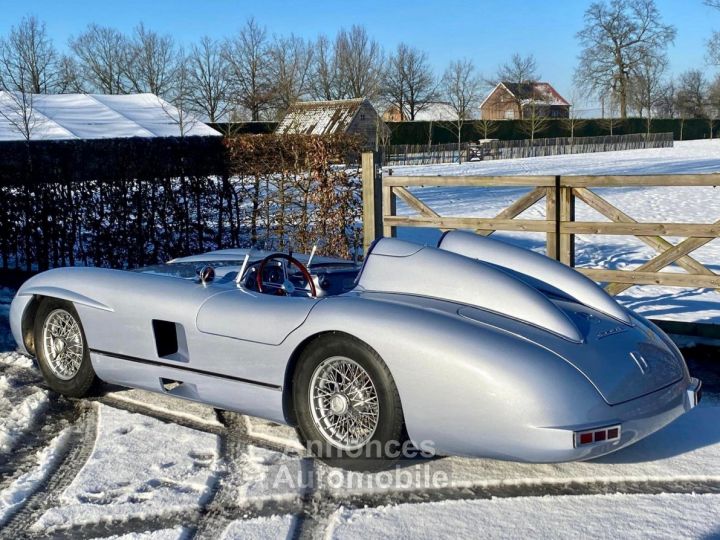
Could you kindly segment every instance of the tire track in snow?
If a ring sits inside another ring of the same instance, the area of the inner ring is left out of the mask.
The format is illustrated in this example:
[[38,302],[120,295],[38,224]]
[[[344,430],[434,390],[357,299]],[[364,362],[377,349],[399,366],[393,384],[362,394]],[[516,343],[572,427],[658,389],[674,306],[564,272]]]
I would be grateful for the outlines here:
[[52,402],[44,414],[37,422],[41,426],[24,434],[16,440],[12,450],[9,454],[5,455],[6,461],[0,465],[0,494],[19,477],[35,467],[38,453],[60,434],[62,430],[76,423],[78,418],[78,410],[67,400],[61,397],[58,401]]
[[172,423],[198,431],[210,433],[221,436],[226,432],[226,427],[221,425],[215,425],[184,415],[181,410],[177,414],[170,410],[161,408],[135,400],[120,399],[110,393],[90,399],[106,405],[132,413],[140,414],[154,418],[167,423]]
[[217,411],[218,419],[225,427],[225,431],[219,439],[219,453],[224,467],[219,473],[212,491],[207,498],[200,511],[198,520],[193,529],[193,539],[213,539],[219,537],[230,521],[226,515],[229,509],[236,506],[233,496],[240,474],[238,467],[239,458],[246,450],[248,445],[244,437],[248,431],[243,417],[237,414],[223,411]]
[[105,520],[93,523],[86,523],[53,529],[49,532],[42,532],[26,536],[31,540],[50,537],[54,540],[76,540],[80,538],[102,538],[112,536],[120,536],[174,528],[180,526],[189,526],[198,518],[197,511],[184,511],[175,513],[166,513],[161,516],[135,516],[128,518],[109,518]]
[[60,496],[65,489],[77,475],[88,459],[94,447],[97,433],[97,405],[76,401],[75,406],[78,410],[78,417],[75,423],[70,442],[64,449],[64,454],[58,462],[57,468],[49,474],[47,478],[36,486],[34,492],[24,502],[20,508],[10,519],[0,533],[3,538],[21,538],[46,537],[45,531],[30,531],[31,527],[47,509],[57,505]]

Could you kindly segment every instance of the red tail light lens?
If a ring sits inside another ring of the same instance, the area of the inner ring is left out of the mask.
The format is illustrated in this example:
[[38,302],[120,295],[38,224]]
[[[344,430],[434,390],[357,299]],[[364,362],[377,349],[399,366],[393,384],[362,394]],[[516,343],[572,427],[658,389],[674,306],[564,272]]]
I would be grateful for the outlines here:
[[602,442],[612,442],[620,439],[621,431],[621,425],[612,426],[588,430],[574,433],[574,441],[575,447],[579,447]]

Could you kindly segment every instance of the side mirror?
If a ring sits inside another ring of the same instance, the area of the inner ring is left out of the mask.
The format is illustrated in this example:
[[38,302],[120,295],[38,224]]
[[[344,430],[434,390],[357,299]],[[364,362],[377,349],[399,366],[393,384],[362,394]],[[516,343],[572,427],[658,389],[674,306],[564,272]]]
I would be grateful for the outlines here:
[[215,272],[213,266],[206,265],[201,268],[198,272],[198,276],[201,283],[204,285],[214,280],[215,276]]

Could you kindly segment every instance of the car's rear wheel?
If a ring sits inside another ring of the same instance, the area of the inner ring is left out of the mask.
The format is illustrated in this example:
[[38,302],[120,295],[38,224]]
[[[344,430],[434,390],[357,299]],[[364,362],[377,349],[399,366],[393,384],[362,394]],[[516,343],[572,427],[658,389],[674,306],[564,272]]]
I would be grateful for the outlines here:
[[84,397],[98,380],[92,367],[84,331],[77,312],[70,302],[49,298],[42,301],[36,314],[34,330],[34,341],[39,367],[49,387],[61,394],[72,397]]
[[402,445],[405,441],[403,413],[397,388],[387,367],[378,354],[363,342],[343,334],[333,334],[315,339],[303,352],[293,382],[293,396],[300,437],[311,452],[330,464],[352,469],[375,470],[385,468],[401,456]]

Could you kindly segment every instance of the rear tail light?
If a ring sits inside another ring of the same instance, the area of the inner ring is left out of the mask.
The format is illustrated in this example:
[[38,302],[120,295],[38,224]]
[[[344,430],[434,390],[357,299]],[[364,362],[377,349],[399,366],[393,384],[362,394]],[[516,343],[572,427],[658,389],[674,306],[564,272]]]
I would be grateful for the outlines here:
[[619,425],[577,432],[574,433],[574,441],[575,447],[579,447],[601,442],[612,442],[620,439],[621,431],[621,426]]

